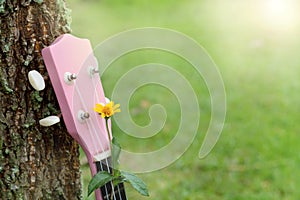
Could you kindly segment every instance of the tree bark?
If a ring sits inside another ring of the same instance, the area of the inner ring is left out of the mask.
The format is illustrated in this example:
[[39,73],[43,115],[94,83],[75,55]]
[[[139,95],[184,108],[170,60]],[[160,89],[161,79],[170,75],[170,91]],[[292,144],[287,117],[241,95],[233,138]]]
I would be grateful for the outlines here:
[[[0,0],[0,47],[1,51],[0,58],[0,199],[72,199],[81,199],[80,166],[78,145],[68,134],[62,121],[58,124],[47,128],[39,125],[38,120],[50,115],[59,115],[59,108],[41,56],[41,49],[51,44],[57,36],[70,31],[70,13],[63,0]],[[46,85],[45,90],[37,92],[30,86],[27,75],[29,71],[33,69],[37,70],[45,77]]]

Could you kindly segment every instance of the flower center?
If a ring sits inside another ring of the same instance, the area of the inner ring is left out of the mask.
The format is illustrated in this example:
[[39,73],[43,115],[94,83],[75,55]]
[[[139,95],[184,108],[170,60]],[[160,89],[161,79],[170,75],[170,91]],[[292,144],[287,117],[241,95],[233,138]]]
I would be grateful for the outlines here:
[[104,107],[102,112],[104,113],[106,117],[109,117],[113,115],[112,109],[109,107]]

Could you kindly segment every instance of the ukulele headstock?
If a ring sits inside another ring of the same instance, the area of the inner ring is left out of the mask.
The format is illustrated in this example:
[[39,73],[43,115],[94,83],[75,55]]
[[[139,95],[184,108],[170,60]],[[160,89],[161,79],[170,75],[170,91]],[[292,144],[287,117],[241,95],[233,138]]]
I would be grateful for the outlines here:
[[42,50],[42,53],[47,70],[59,103],[63,118],[69,133],[82,147],[86,154],[92,170],[92,174],[96,174],[96,167],[92,167],[91,163],[97,161],[97,156],[109,155],[109,144],[105,126],[105,120],[100,117],[93,109],[96,104],[101,102],[105,103],[105,98],[102,86],[98,72],[98,64],[96,59],[94,56],[89,40],[77,38],[69,34],[64,34],[58,38],[48,47]]

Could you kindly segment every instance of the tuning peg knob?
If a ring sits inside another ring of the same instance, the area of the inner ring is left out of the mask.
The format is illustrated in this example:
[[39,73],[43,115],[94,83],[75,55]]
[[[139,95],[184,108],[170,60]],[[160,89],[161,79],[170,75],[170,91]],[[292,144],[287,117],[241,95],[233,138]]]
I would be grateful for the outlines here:
[[40,120],[39,119],[39,123],[42,127],[43,126],[47,127],[55,124],[59,122],[60,122],[60,118],[57,116],[49,116],[45,118],[44,118]]
[[29,81],[31,85],[35,90],[40,91],[44,89],[45,87],[45,83],[44,79],[41,74],[38,71],[34,70],[33,70],[28,73],[28,75]]

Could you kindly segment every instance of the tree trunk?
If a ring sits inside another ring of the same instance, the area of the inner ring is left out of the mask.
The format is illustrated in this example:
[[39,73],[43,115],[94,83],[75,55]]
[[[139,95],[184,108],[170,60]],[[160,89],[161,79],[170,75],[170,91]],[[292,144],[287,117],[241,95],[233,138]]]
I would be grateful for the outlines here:
[[[78,145],[68,134],[62,121],[58,124],[47,128],[39,125],[38,120],[50,115],[59,115],[59,108],[41,56],[41,49],[49,45],[57,36],[70,31],[70,13],[63,0],[0,0],[0,47],[1,51],[0,58],[0,199],[56,199],[69,199],[73,200],[81,198],[80,169]],[[28,72],[35,69],[45,76],[46,86],[45,90],[37,92],[30,86],[27,76]]]

